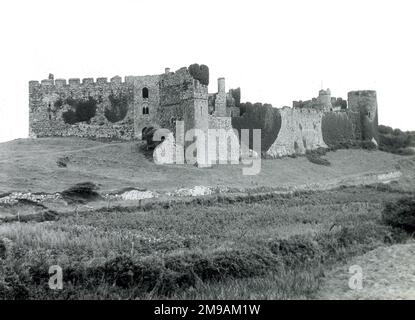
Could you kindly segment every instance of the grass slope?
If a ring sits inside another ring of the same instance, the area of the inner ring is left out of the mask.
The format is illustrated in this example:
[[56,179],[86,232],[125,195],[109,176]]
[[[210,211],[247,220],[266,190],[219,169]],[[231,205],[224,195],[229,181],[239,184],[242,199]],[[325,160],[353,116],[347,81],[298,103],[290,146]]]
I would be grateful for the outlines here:
[[[43,138],[41,139],[22,139],[0,144],[0,194],[11,191],[22,192],[45,192],[52,193],[64,190],[80,182],[90,181],[100,186],[102,192],[123,189],[127,187],[146,188],[153,190],[170,190],[198,185],[243,188],[270,187],[290,187],[304,184],[323,183],[337,179],[359,176],[365,174],[395,171],[403,157],[378,151],[348,150],[340,150],[336,152],[329,152],[326,157],[331,164],[330,168],[310,163],[304,156],[296,159],[287,158],[276,160],[262,160],[261,173],[254,176],[242,176],[242,165],[222,165],[207,169],[198,168],[188,165],[179,165],[159,166],[150,161],[141,153],[137,142],[109,143],[73,138]],[[65,158],[66,167],[58,167],[57,160]]]

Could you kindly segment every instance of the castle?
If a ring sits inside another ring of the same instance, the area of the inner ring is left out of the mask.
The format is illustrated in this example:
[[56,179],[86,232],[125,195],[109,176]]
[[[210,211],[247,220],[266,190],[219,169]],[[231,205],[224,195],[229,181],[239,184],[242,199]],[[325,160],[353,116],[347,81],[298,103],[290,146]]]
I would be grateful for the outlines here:
[[246,105],[240,102],[240,89],[225,91],[225,78],[218,78],[218,89],[216,93],[208,93],[209,72],[206,66],[191,65],[172,72],[167,67],[164,73],[157,75],[135,76],[126,76],[123,82],[121,77],[115,76],[109,80],[102,78],[68,79],[55,79],[52,74],[46,80],[29,82],[29,137],[71,136],[131,140],[140,139],[147,128],[165,128],[175,133],[176,121],[183,121],[185,133],[190,129],[198,129],[205,131],[210,128],[237,129],[262,129],[262,145],[261,152],[271,157],[279,157],[327,146],[334,143],[349,140],[370,140],[376,143],[377,137],[377,100],[375,91],[355,91],[349,92],[347,101],[340,98],[332,98],[329,89],[320,91],[318,97],[308,101],[293,101],[293,108],[285,107],[280,109],[264,106],[256,110],[255,105],[246,110]]

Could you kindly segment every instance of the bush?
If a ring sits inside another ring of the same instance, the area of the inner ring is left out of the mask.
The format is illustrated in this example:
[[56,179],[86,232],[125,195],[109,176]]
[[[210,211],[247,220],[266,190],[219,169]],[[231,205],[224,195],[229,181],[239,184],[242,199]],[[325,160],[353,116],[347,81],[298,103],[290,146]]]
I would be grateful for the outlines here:
[[396,150],[395,151],[394,153],[401,155],[407,156],[414,155],[415,155],[415,148],[413,147],[409,147],[407,148],[400,148]]
[[388,126],[380,125],[379,124],[378,129],[379,133],[382,134],[392,134],[394,130],[392,130],[394,129]]
[[400,228],[408,232],[415,232],[415,196],[405,197],[400,199],[395,202],[387,202],[382,213],[382,218],[383,222],[393,227]]
[[379,149],[386,152],[403,155],[411,155],[415,154],[415,151],[410,147],[415,147],[415,141],[414,136],[415,136],[413,132],[404,132],[399,129],[394,129],[390,127],[379,125]]
[[[162,261],[157,258],[145,259],[134,259],[128,256],[118,256],[100,266],[91,267],[87,270],[75,269],[69,274],[65,267],[64,279],[73,283],[87,281],[91,284],[100,284],[104,283],[121,288],[136,288],[140,292],[152,292],[162,296],[170,296],[180,290],[195,286],[199,280],[206,282],[222,280],[228,278],[245,278],[264,275],[279,265],[275,256],[270,251],[257,252],[242,250],[229,250],[216,252],[212,254],[187,253],[165,256]],[[41,274],[39,283],[46,281],[45,274]]]
[[206,85],[210,84],[209,83],[209,68],[205,65],[194,64],[190,65],[188,69],[190,74],[194,79],[199,80],[201,84]]
[[194,263],[193,270],[203,281],[220,280],[227,277],[236,278],[245,278],[264,275],[278,265],[277,261],[270,253],[238,250],[216,252],[213,256],[204,258],[197,259]]
[[369,140],[362,140],[360,144],[362,149],[369,150],[373,150],[377,149],[377,148],[376,144]]

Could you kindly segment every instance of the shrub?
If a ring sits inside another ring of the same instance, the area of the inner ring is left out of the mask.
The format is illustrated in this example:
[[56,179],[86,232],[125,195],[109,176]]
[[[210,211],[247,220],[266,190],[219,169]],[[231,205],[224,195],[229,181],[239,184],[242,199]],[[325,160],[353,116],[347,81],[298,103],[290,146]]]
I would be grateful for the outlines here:
[[188,69],[190,74],[194,79],[199,80],[201,84],[208,85],[209,83],[209,68],[205,65],[193,64],[191,65],[190,65]]
[[411,155],[415,154],[414,150],[410,148],[415,146],[415,136],[413,132],[404,132],[399,129],[394,129],[390,127],[379,125],[379,149],[386,152],[403,155]]
[[382,134],[392,134],[394,130],[392,130],[394,129],[388,126],[380,125],[379,124],[378,129],[379,133]]
[[218,252],[209,257],[201,257],[194,262],[193,267],[194,272],[204,281],[219,280],[227,277],[238,278],[244,278],[263,275],[273,269],[277,266],[277,260],[269,253],[265,252],[258,252],[239,250],[231,250]]
[[0,279],[0,299],[5,300],[27,300],[29,297],[29,292],[24,283],[22,283],[18,276],[14,273],[8,276],[4,279]]
[[414,155],[415,155],[415,148],[413,147],[410,147],[406,148],[402,148],[396,149],[394,153],[401,155],[407,156]]
[[394,227],[400,228],[406,231],[411,232],[415,232],[415,199],[415,196],[405,197],[400,199],[395,202],[387,202],[382,213],[382,218],[383,222]]
[[92,267],[85,273],[78,269],[70,277],[66,272],[64,276],[65,280],[73,282],[75,279],[92,283],[100,283],[104,282],[111,286],[116,286],[122,288],[131,288],[136,287],[139,292],[153,292],[163,296],[170,296],[179,290],[195,286],[198,279],[207,282],[221,280],[228,278],[245,278],[263,275],[280,265],[271,252],[263,250],[259,252],[244,250],[229,250],[216,252],[212,254],[186,253],[164,257],[163,261],[156,258],[146,259],[134,259],[128,256],[118,256],[97,267]]
[[362,149],[369,150],[373,150],[377,149],[377,148],[376,144],[369,140],[362,140],[360,144]]

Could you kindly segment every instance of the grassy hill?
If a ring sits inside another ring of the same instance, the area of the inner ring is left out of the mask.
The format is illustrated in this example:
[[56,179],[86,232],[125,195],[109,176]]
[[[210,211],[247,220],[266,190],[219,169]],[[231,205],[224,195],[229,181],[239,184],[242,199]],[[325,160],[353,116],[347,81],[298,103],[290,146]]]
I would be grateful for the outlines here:
[[[413,157],[404,157],[379,151],[349,150],[340,150],[328,153],[325,158],[332,164],[328,167],[311,163],[304,157],[273,160],[262,160],[261,173],[254,176],[242,176],[242,165],[217,165],[211,168],[199,168],[189,165],[173,165],[163,166],[155,165],[140,149],[139,142],[103,142],[73,138],[43,138],[41,139],[20,139],[0,144],[0,193],[13,192],[43,192],[50,193],[59,192],[79,182],[90,181],[98,185],[101,192],[115,191],[130,187],[167,191],[183,187],[190,187],[199,185],[232,187],[241,189],[270,188],[284,188],[302,185],[340,183],[345,180],[362,177],[366,175],[389,172],[407,168],[408,174],[413,171]],[[61,167],[57,163],[64,163]]]

